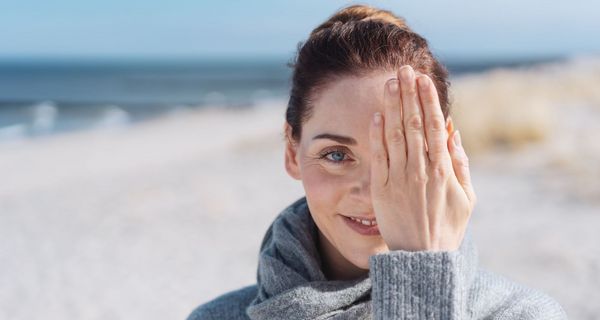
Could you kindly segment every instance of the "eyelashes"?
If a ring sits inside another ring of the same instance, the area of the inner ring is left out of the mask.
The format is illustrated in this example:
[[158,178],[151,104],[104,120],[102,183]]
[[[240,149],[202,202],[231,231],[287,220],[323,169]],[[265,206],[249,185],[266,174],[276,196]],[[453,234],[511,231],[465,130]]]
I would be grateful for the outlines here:
[[[353,161],[349,158],[348,153],[346,149],[345,148],[337,147],[332,147],[334,148],[330,148],[326,149],[319,154],[319,159],[321,159],[330,163],[334,165],[341,165],[349,161]],[[340,158],[341,155],[341,160]]]

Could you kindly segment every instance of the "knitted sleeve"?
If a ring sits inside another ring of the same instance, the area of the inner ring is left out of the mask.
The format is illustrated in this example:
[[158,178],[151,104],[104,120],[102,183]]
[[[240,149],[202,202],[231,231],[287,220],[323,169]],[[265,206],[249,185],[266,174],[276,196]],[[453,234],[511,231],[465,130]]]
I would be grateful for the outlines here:
[[406,251],[391,251],[387,253],[370,256],[370,275],[372,283],[372,303],[374,319],[466,319],[471,318],[466,314],[467,292],[469,277],[465,273],[467,260],[457,251],[441,251],[437,252],[421,251],[414,252]]
[[[549,297],[534,290],[529,291],[518,289],[523,287],[503,281],[488,274],[484,275],[485,279],[477,279],[477,285],[472,285],[478,273],[475,258],[470,255],[468,250],[446,251],[421,251],[413,252],[401,250],[370,256],[370,276],[372,284],[372,303],[374,319],[450,319],[455,320],[483,318],[490,319],[566,319],[566,315],[560,306]],[[502,292],[497,288],[502,287]],[[486,283],[491,285],[480,285]]]

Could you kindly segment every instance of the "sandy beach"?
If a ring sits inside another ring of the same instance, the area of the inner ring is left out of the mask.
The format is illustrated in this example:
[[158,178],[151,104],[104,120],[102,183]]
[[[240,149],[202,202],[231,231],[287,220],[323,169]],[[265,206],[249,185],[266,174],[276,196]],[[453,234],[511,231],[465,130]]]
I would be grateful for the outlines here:
[[[4,319],[183,319],[198,305],[228,291],[255,283],[258,248],[267,227],[280,210],[304,194],[301,183],[290,178],[284,170],[282,129],[286,101],[266,101],[257,107],[246,109],[183,111],[166,117],[126,127],[76,132],[0,143],[0,317]],[[478,202],[470,226],[479,249],[480,265],[516,281],[543,290],[562,303],[571,319],[600,319],[600,256],[598,248],[600,241],[600,148],[600,59],[582,59],[526,69],[500,70],[454,79],[452,86],[456,122],[471,157],[472,175]]]

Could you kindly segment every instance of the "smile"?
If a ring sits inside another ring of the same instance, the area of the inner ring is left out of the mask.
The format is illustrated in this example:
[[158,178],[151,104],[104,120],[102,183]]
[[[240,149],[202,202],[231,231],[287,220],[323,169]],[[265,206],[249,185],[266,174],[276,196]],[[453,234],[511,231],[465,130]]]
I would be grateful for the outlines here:
[[351,217],[347,217],[354,221],[361,223],[364,225],[368,226],[373,225],[377,225],[377,223],[376,219],[362,219]]
[[378,228],[376,219],[363,219],[351,217],[343,216],[343,219],[348,226],[354,231],[362,235],[368,235],[366,236],[375,235],[381,235]]

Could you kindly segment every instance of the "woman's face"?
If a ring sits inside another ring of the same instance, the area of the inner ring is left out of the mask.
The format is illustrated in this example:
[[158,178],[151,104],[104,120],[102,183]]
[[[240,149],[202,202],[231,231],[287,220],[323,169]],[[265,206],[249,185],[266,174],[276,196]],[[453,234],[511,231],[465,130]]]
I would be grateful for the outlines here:
[[[381,235],[365,235],[356,231],[348,224],[347,217],[361,217],[374,219],[375,215],[371,201],[370,188],[370,161],[369,128],[373,113],[378,111],[384,114],[383,96],[386,81],[396,77],[396,72],[373,72],[369,76],[355,77],[348,76],[333,81],[314,97],[312,117],[303,124],[301,138],[298,144],[288,144],[286,150],[286,169],[291,176],[302,181],[310,211],[317,226],[328,242],[349,262],[361,269],[369,269],[369,257],[374,254],[389,251]],[[286,125],[286,130],[291,129]]]

